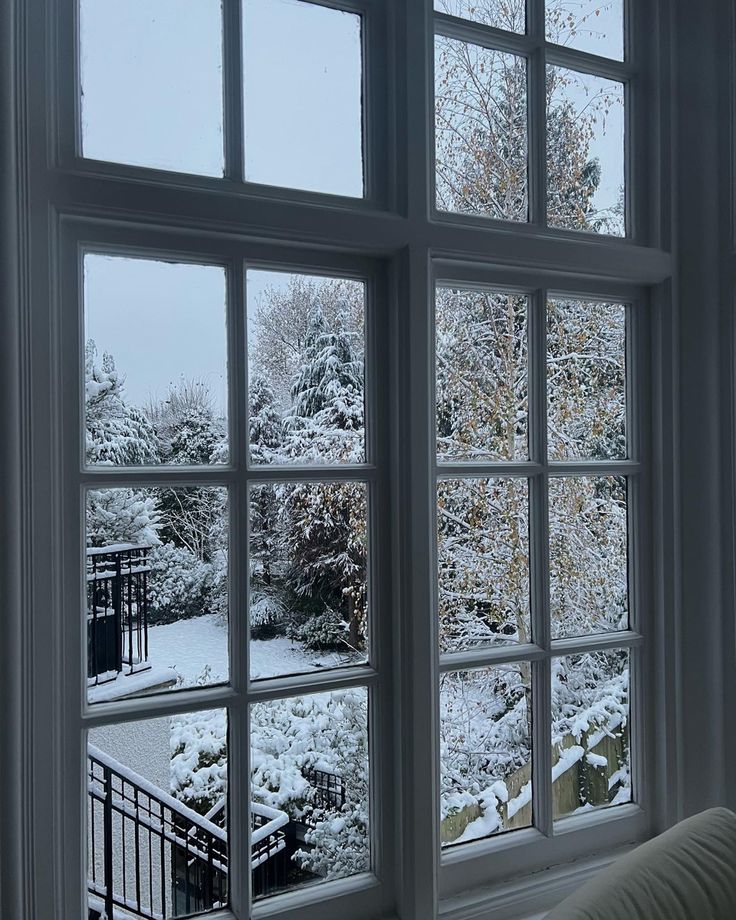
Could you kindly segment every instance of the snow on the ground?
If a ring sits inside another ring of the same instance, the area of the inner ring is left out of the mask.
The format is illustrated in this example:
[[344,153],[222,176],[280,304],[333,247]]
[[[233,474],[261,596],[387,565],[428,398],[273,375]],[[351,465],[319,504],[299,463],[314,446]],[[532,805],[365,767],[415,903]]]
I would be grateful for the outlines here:
[[209,682],[214,683],[228,681],[228,669],[227,630],[213,614],[148,628],[149,661],[155,664],[175,668],[185,685],[194,685],[209,665],[210,671]]
[[[185,686],[193,686],[209,666],[208,684],[223,682],[228,680],[228,634],[226,626],[214,615],[209,614],[163,625],[149,627],[149,660],[152,664],[175,668]],[[344,654],[311,652],[287,638],[280,637],[268,640],[251,640],[251,678],[262,678],[284,674],[290,674],[349,664],[353,660]]]
[[275,676],[283,674],[317,670],[348,665],[362,659],[357,656],[346,655],[335,653],[320,653],[308,650],[288,638],[281,637],[268,640],[251,640],[251,678],[255,679]]

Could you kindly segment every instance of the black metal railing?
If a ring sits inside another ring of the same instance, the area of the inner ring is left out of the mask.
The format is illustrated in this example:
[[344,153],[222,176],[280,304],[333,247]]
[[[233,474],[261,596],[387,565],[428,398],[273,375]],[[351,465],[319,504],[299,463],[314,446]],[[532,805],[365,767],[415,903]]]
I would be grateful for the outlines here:
[[[222,799],[203,817],[96,747],[88,745],[88,883],[90,918],[140,917],[146,920],[164,920],[226,906],[228,898],[228,866],[226,798]],[[290,856],[294,851],[293,826],[285,812],[253,802],[251,806],[251,862],[254,897],[282,889],[287,883]]]
[[90,744],[88,751],[89,812],[88,819],[88,885],[91,909],[98,902],[107,918],[123,915],[158,920],[214,909],[227,904],[228,851],[226,831],[197,813]]
[[340,809],[346,802],[346,790],[343,778],[336,774],[324,770],[314,769],[309,769],[304,772],[305,777],[314,790],[312,801],[318,808],[331,808]]
[[132,674],[148,661],[148,574],[151,570],[148,557],[150,547],[144,545],[118,544],[87,549],[87,611],[88,679],[90,684],[97,684],[114,679],[122,672]]
[[286,886],[291,856],[295,849],[293,842],[294,827],[286,813],[251,801],[251,850],[252,892],[254,899],[282,889]]

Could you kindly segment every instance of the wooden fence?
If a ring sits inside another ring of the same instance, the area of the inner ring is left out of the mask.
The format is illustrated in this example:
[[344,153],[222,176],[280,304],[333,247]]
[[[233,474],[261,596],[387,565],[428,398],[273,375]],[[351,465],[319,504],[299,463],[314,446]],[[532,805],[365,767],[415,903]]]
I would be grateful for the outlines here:
[[[617,783],[609,791],[609,780],[617,772],[627,756],[627,741],[625,732],[617,732],[614,738],[606,734],[589,749],[590,738],[584,734],[578,743],[571,735],[566,737],[561,747],[553,752],[553,767],[557,766],[563,753],[579,745],[585,753],[553,779],[552,791],[554,816],[570,815],[585,802],[598,806],[607,804],[613,800],[618,789]],[[508,777],[505,782],[508,793],[508,801],[500,806],[503,831],[512,830],[532,826],[532,799],[514,810],[513,804],[529,784],[531,777],[531,763],[527,763]],[[456,813],[448,816],[441,823],[441,844],[450,844],[457,840],[471,823],[484,814],[480,805],[471,805]],[[587,759],[588,754],[606,759],[606,766],[596,766]]]

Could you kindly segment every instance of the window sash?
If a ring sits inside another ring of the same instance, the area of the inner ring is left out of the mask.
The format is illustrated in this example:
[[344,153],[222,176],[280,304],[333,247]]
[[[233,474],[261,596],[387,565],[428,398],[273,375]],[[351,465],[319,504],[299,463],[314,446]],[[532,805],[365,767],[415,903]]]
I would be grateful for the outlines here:
[[[212,238],[194,240],[168,231],[112,228],[85,220],[67,221],[61,240],[62,285],[60,358],[63,369],[64,492],[66,532],[64,661],[86,661],[86,639],[82,618],[73,613],[84,608],[84,494],[88,489],[115,485],[216,485],[229,487],[231,504],[229,536],[229,685],[105,703],[87,703],[85,669],[70,666],[65,674],[68,743],[74,748],[73,735],[100,725],[222,706],[229,707],[228,771],[231,801],[229,828],[231,901],[235,915],[244,916],[249,902],[250,862],[249,782],[250,768],[249,705],[255,702],[352,686],[367,686],[369,695],[372,872],[299,892],[291,892],[254,904],[254,915],[269,914],[280,906],[288,917],[291,903],[319,911],[323,897],[336,897],[342,889],[360,891],[366,918],[386,909],[392,884],[393,844],[390,815],[393,803],[391,734],[382,729],[393,699],[390,663],[393,659],[389,597],[385,585],[391,584],[391,561],[388,552],[388,487],[386,381],[377,371],[379,349],[385,345],[386,310],[385,280],[379,263],[369,259]],[[84,430],[82,260],[85,252],[91,250],[226,265],[227,289],[230,463],[222,467],[85,468],[81,434]],[[368,463],[342,466],[252,466],[248,461],[247,384],[247,348],[245,330],[245,271],[254,264],[362,279],[366,285],[366,430]],[[248,504],[251,483],[290,481],[365,481],[368,488],[370,663],[326,672],[250,680],[248,646]],[[67,795],[73,797],[85,775],[82,759],[66,778]],[[84,807],[75,811],[83,823],[68,822],[69,838],[75,828],[82,843],[86,840]],[[87,862],[82,846],[73,850],[82,859],[71,878],[84,881]],[[86,888],[76,891],[84,904]]]

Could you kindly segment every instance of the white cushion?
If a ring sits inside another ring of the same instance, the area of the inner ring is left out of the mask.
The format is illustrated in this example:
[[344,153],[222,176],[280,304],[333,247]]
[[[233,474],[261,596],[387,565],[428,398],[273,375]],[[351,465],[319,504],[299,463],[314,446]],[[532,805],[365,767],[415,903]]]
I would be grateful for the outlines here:
[[546,920],[736,920],[736,814],[724,808],[713,808],[684,821],[618,860],[579,889],[547,915]]

